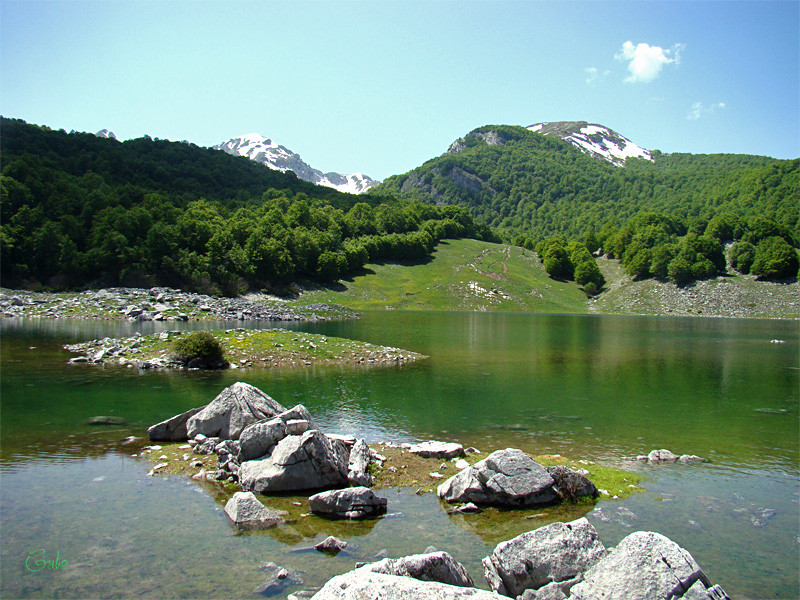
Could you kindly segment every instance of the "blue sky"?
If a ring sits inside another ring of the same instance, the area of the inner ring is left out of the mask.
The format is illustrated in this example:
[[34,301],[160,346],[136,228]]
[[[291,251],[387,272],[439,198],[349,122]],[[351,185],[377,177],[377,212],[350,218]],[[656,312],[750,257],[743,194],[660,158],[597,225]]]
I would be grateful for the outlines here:
[[531,124],[543,121],[584,120],[609,126],[645,148],[669,152],[762,154],[782,158],[800,157],[800,2],[581,2],[495,1],[257,2],[0,0],[0,113],[55,128],[93,132],[108,127],[122,140],[146,135],[210,146],[244,133],[258,132],[297,152],[316,169],[346,173],[360,171],[378,179],[404,172],[445,151],[451,141],[484,124]]

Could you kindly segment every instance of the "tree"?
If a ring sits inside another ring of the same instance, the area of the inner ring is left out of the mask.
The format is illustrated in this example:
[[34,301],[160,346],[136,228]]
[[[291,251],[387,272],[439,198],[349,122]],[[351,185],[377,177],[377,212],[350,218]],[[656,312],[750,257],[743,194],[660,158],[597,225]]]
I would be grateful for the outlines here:
[[797,276],[799,263],[796,250],[782,238],[777,236],[772,236],[761,241],[756,248],[755,257],[750,271],[761,279],[782,279]]
[[751,267],[755,258],[756,250],[755,246],[749,242],[741,240],[733,244],[730,251],[730,265],[742,274],[746,274],[750,273]]

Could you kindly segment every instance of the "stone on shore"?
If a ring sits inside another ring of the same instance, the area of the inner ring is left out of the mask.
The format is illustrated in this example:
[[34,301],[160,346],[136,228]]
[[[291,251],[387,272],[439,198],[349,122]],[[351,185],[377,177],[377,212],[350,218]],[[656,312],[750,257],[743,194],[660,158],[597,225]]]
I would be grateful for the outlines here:
[[218,437],[222,439],[238,439],[246,426],[258,421],[270,419],[287,410],[283,406],[266,394],[253,386],[243,382],[237,382],[220,392],[215,399],[199,412],[188,419],[187,426],[187,433],[189,438],[194,438],[199,432],[209,437]]
[[364,486],[369,487],[372,483],[372,478],[367,471],[370,461],[369,447],[363,439],[358,439],[350,450],[347,477],[351,485],[356,486]]
[[461,471],[440,485],[437,491],[439,497],[451,503],[464,503],[471,502],[480,505],[523,507],[552,503],[558,499],[554,486],[555,482],[548,472],[534,460],[518,449],[507,449],[494,452],[485,459]]
[[547,471],[555,481],[555,490],[561,499],[567,501],[574,501],[581,497],[596,497],[599,493],[595,485],[584,476],[567,466],[562,465],[560,466],[546,467]]
[[341,487],[347,484],[348,449],[342,441],[330,439],[317,429],[307,431],[300,436],[288,436],[278,442],[271,454],[263,458],[242,462],[239,474],[241,485],[244,490],[266,493],[311,490]]
[[362,486],[335,490],[325,491],[311,496],[309,500],[311,512],[324,517],[340,519],[359,519],[379,515],[386,511],[387,499],[375,495],[373,491],[368,488]]
[[572,587],[570,598],[576,600],[594,600],[600,598],[612,598],[616,600],[688,598],[693,600],[708,599],[719,600],[728,598],[719,586],[712,586],[707,577],[689,553],[673,541],[658,533],[642,531],[637,531],[624,538],[617,547],[584,573],[584,581]]
[[417,444],[411,445],[409,452],[417,455],[423,458],[427,458],[448,459],[465,456],[464,448],[461,444],[448,442],[434,441],[428,441]]
[[464,566],[456,561],[451,555],[443,551],[435,551],[429,553],[406,556],[396,559],[385,558],[377,562],[368,564],[358,568],[376,573],[409,577],[424,581],[432,581],[455,586],[468,587],[474,587],[473,581]]
[[183,413],[149,427],[147,431],[151,441],[180,442],[189,440],[187,428],[187,421],[206,407],[206,404],[204,406],[193,408]]
[[270,528],[284,522],[283,515],[264,506],[255,496],[252,492],[236,492],[227,502],[224,509],[226,515],[237,528],[245,530],[257,530]]
[[334,577],[325,584],[322,589],[313,596],[313,600],[432,600],[504,600],[508,599],[494,593],[474,588],[454,586],[436,582],[423,581],[409,577],[382,574],[359,569]]
[[[607,552],[596,531],[586,518],[581,518],[569,523],[557,522],[520,535],[511,540],[499,543],[491,555],[483,559],[484,575],[491,589],[506,596],[516,597],[528,590],[537,591],[552,583],[566,596],[572,584],[579,582],[582,573],[602,559]],[[551,596],[559,593],[552,589],[546,592]]]
[[275,445],[289,435],[299,435],[309,430],[318,429],[307,409],[301,404],[283,411],[270,420],[257,422],[246,426],[239,437],[240,445],[240,451],[239,458],[240,462],[256,459],[268,454]]

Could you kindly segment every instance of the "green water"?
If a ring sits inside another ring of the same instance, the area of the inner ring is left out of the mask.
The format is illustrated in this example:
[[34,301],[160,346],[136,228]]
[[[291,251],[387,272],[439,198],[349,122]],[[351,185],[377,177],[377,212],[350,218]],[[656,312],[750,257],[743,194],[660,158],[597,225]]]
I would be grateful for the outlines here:
[[[69,365],[62,344],[95,337],[129,335],[138,325],[81,322],[5,321],[1,325],[0,450],[0,595],[5,598],[170,597],[258,597],[251,591],[262,580],[257,566],[268,560],[303,572],[304,588],[313,587],[384,550],[390,557],[420,552],[431,545],[455,555],[483,588],[480,561],[499,541],[554,520],[568,520],[586,514],[608,547],[637,529],[660,531],[688,549],[710,577],[735,598],[800,598],[800,441],[800,333],[797,322],[740,320],[489,314],[380,312],[367,314],[359,321],[301,325],[303,330],[407,348],[431,356],[428,360],[401,368],[311,368],[294,372],[239,370],[222,373],[141,372],[131,369]],[[558,453],[643,471],[647,491],[623,501],[601,501],[595,506],[547,509],[543,518],[528,521],[520,511],[449,517],[433,494],[417,496],[409,489],[387,490],[389,517],[361,523],[333,522],[302,516],[301,498],[264,498],[266,505],[291,511],[293,523],[273,531],[234,536],[221,510],[227,496],[213,485],[146,476],[149,466],[118,441],[129,435],[142,435],[148,425],[205,402],[237,379],[256,385],[285,405],[305,404],[325,431],[355,434],[371,442],[447,439],[478,447],[484,454],[497,448],[518,447],[535,454]],[[707,456],[710,464],[646,467],[618,461],[621,456],[646,453],[654,447]],[[356,546],[352,554],[330,557],[304,550],[330,534]],[[58,570],[29,571],[24,565],[29,553],[40,549],[69,563]],[[98,429],[83,423],[94,415],[122,416],[129,425]]]

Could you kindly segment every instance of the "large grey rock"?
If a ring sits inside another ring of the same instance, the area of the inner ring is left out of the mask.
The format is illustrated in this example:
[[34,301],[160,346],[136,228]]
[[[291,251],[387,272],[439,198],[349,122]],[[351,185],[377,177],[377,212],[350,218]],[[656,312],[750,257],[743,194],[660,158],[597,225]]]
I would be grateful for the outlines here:
[[290,435],[299,435],[311,429],[318,429],[307,409],[302,405],[297,405],[292,408],[281,412],[272,419],[251,424],[244,428],[239,438],[240,444],[240,453],[239,458],[241,462],[265,456],[281,440]]
[[365,570],[357,569],[331,579],[313,596],[313,600],[465,600],[507,600],[507,598],[488,591],[473,588],[447,585],[442,583],[423,581],[408,577],[375,573]]
[[569,467],[561,466],[546,467],[546,470],[554,480],[556,492],[562,500],[572,501],[582,497],[589,496],[593,497],[597,496],[599,492],[594,484],[584,476],[578,473]]
[[410,577],[425,581],[434,581],[450,585],[466,587],[474,587],[473,581],[464,566],[456,561],[449,553],[441,551],[436,551],[431,553],[412,555],[395,559],[385,558],[377,562],[365,565],[359,568],[371,572]]
[[410,453],[418,455],[423,458],[450,459],[456,457],[462,457],[466,455],[462,444],[437,441],[427,441],[421,443],[412,445],[409,449]]
[[225,389],[210,403],[200,411],[188,419],[187,426],[188,437],[192,438],[199,433],[203,434],[209,437],[218,437],[222,439],[239,439],[240,435],[246,426],[261,420],[268,420],[287,410],[269,396],[253,386],[242,382],[237,382]]
[[279,417],[265,421],[260,421],[247,426],[242,432],[239,439],[240,445],[239,461],[243,462],[264,456],[281,440],[286,437],[286,427],[284,422]]
[[345,443],[327,437],[318,430],[308,430],[301,436],[289,436],[278,442],[271,454],[261,459],[245,461],[241,464],[239,476],[242,489],[261,493],[323,489],[347,485],[347,471],[348,453]]
[[491,555],[483,559],[484,573],[490,588],[501,594],[513,597],[519,596],[528,589],[537,590],[553,582],[570,582],[597,562],[607,553],[593,526],[584,517],[569,523],[557,522],[520,535],[510,540],[498,544]]
[[669,450],[665,449],[659,449],[657,450],[653,450],[648,454],[647,458],[649,463],[668,462],[675,462],[680,458]]
[[348,480],[352,486],[364,486],[369,487],[372,483],[372,478],[367,472],[370,460],[369,447],[363,439],[358,439],[350,450],[348,465]]
[[317,493],[309,498],[311,513],[331,518],[354,519],[365,518],[386,512],[387,500],[375,495],[373,491],[362,486],[333,490]]
[[252,492],[236,492],[228,501],[224,508],[225,513],[232,523],[241,529],[254,530],[270,528],[284,522],[283,515],[264,506],[255,496]]
[[724,593],[717,585],[712,587],[708,579],[691,555],[677,544],[659,533],[639,531],[631,534],[622,540],[613,551],[584,573],[584,581],[572,587],[570,598],[576,600],[592,600],[603,598],[618,600],[638,600],[642,599],[669,600],[676,598],[709,599],[725,598]]
[[520,450],[516,449],[497,450],[483,460],[461,471],[440,485],[437,491],[439,497],[451,503],[460,503],[473,502],[477,504],[503,506],[521,507],[552,503],[558,499],[554,486],[554,481],[544,468]]

